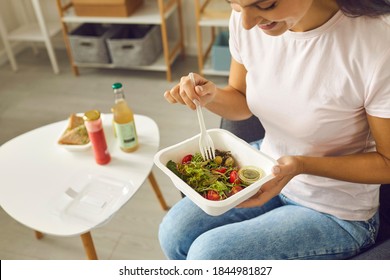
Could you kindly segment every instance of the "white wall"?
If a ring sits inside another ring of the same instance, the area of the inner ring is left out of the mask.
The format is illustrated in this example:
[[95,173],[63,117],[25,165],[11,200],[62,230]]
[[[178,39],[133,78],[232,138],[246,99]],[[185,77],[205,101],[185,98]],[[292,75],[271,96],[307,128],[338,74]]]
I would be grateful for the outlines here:
[[[182,0],[182,7],[184,23],[184,29],[186,52],[189,55],[196,55],[197,49],[195,26],[195,15],[194,0]],[[0,14],[8,31],[9,30],[13,30],[23,23],[23,18],[20,13],[14,11],[19,11],[19,6],[22,2],[26,6],[31,5],[31,0],[0,0]],[[47,20],[59,20],[59,17],[55,0],[41,0],[42,9]],[[2,40],[0,40],[0,64],[7,61]],[[28,19],[34,20],[34,14],[32,14],[32,10],[30,7],[28,15]],[[55,42],[57,47],[64,47],[62,42]],[[17,49],[17,43],[12,45]]]

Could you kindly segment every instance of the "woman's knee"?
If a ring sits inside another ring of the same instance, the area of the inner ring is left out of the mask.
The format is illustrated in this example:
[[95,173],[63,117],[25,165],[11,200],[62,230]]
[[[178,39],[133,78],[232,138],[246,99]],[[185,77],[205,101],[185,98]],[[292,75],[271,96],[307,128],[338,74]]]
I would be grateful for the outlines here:
[[199,237],[192,243],[190,248],[188,252],[187,259],[190,260],[214,260],[223,259],[223,248],[217,245],[213,237],[208,237],[209,233],[205,233],[205,234]]
[[189,200],[190,199],[184,198],[172,207],[171,209],[163,219],[159,227],[159,231],[158,236],[161,248],[167,257],[171,259],[178,259],[185,258],[187,248],[192,241],[191,238],[191,234],[194,230],[194,217],[193,216],[196,211]]
[[179,250],[179,245],[177,236],[175,236],[177,232],[173,229],[173,225],[167,220],[171,219],[169,217],[165,217],[160,225],[158,235],[160,246],[163,252],[168,259],[178,259],[180,258],[176,252]]

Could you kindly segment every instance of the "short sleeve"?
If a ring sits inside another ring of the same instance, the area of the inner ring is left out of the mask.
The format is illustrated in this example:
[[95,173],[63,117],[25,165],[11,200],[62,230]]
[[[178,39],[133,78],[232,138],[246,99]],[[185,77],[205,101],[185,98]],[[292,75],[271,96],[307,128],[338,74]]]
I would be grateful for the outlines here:
[[239,35],[238,33],[241,22],[240,21],[240,13],[237,12],[233,10],[232,11],[229,23],[229,48],[232,58],[236,60],[238,62],[242,64],[242,59],[240,55],[239,49]]
[[379,60],[377,64],[369,81],[365,101],[365,106],[366,112],[370,115],[377,117],[386,118],[390,118],[390,50],[389,48]]

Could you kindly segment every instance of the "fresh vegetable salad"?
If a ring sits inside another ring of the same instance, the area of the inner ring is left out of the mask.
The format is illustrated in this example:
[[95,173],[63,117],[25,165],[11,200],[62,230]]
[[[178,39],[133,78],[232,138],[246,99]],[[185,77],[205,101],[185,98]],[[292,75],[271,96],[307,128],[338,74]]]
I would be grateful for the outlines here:
[[216,149],[215,153],[216,155],[215,159],[204,161],[200,153],[190,154],[184,156],[180,162],[168,161],[166,166],[174,173],[201,195],[207,199],[212,200],[223,200],[233,195],[252,183],[260,179],[264,175],[261,169],[254,167],[246,167],[240,168],[236,163],[230,151],[221,151]]

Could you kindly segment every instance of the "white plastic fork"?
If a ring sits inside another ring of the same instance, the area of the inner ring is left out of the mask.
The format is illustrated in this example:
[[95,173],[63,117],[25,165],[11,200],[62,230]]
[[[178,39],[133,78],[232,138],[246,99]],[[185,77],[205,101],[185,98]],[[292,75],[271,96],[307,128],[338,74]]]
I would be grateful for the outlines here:
[[[215,149],[214,144],[211,138],[206,129],[204,120],[201,106],[198,100],[194,99],[193,102],[195,103],[201,134],[200,132],[199,145],[200,153],[201,153],[203,160],[213,160],[215,157]],[[193,73],[189,73],[189,77],[191,80],[194,86],[196,86],[196,84]]]

